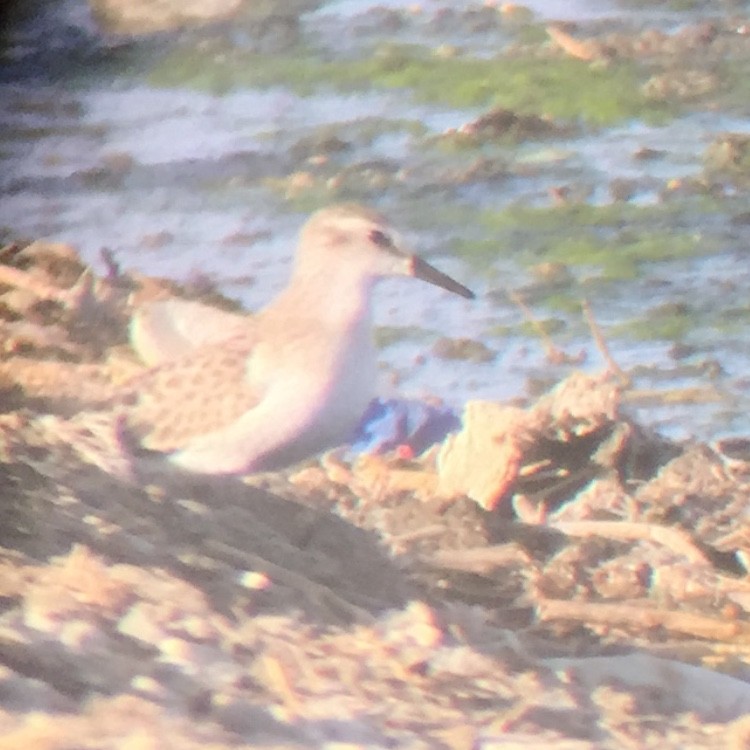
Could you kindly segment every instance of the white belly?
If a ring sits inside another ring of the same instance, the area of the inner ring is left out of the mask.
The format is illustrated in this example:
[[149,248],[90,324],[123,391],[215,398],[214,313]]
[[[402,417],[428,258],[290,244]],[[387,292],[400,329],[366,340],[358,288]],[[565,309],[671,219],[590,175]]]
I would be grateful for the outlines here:
[[263,456],[255,463],[254,470],[271,470],[283,467],[351,440],[365,410],[376,394],[377,376],[377,362],[375,350],[368,335],[366,341],[361,341],[342,352],[335,362],[326,363],[329,367],[321,367],[321,362],[310,361],[302,377],[289,378],[285,386],[280,389],[278,415],[285,422],[272,446],[269,441]]
[[268,343],[258,346],[248,364],[248,380],[262,394],[257,405],[226,428],[197,438],[170,457],[173,462],[190,471],[218,474],[246,473],[279,469],[350,441],[363,413],[376,394],[377,358],[368,327],[363,326],[351,336],[339,338],[332,347],[331,340],[320,339],[320,346],[305,343],[280,350]]

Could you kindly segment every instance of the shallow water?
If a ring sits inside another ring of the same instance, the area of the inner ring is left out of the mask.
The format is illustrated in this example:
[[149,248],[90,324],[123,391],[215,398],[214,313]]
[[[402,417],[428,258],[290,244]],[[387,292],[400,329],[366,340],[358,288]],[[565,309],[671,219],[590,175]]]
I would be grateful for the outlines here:
[[[163,64],[152,47],[134,48],[119,68],[117,55],[102,66],[65,55],[56,73],[0,83],[0,227],[5,235],[69,242],[97,267],[102,247],[110,248],[124,267],[184,280],[203,273],[250,308],[262,306],[284,284],[297,228],[314,205],[352,196],[376,204],[390,215],[415,247],[481,295],[471,304],[423,284],[403,280],[383,282],[377,294],[376,314],[379,325],[407,329],[403,337],[383,350],[385,392],[440,396],[458,407],[468,398],[510,398],[526,395],[532,381],[553,382],[571,368],[548,364],[539,338],[524,326],[524,315],[502,292],[526,289],[534,283],[533,263],[525,256],[534,225],[501,235],[478,222],[479,213],[514,206],[548,208],[555,187],[570,184],[587,206],[611,206],[611,182],[616,178],[633,182],[629,205],[651,207],[663,205],[665,185],[701,174],[706,147],[720,131],[749,132],[742,111],[690,107],[658,126],[637,118],[604,127],[583,127],[558,137],[491,143],[463,152],[437,147],[435,139],[480,115],[487,107],[424,103],[398,89],[340,90],[318,86],[301,93],[297,85],[228,85],[218,94],[199,89],[190,74],[171,86],[151,72]],[[744,209],[736,200],[742,190],[726,189],[727,208],[664,217],[658,231],[685,233],[712,251],[639,264],[636,277],[603,284],[598,264],[570,266],[577,285],[560,309],[544,296],[530,306],[535,316],[563,323],[553,340],[569,354],[584,353],[584,366],[597,370],[604,362],[572,301],[587,295],[616,359],[625,370],[641,367],[638,385],[647,388],[720,387],[723,401],[641,408],[637,416],[681,437],[743,431],[747,404],[744,381],[750,364],[750,338],[744,325],[725,325],[746,307],[745,225],[730,220]],[[303,44],[324,49],[351,26],[357,33],[346,36],[347,56],[396,40],[433,46],[460,44],[462,55],[485,57],[514,38],[513,28],[481,28],[441,22],[441,11],[459,12],[450,3],[430,2],[388,27],[386,12],[411,8],[412,3],[338,0],[303,18]],[[700,10],[685,14],[580,0],[574,3],[528,3],[538,20],[577,20],[584,36],[587,22],[658,26],[669,31],[702,17]],[[680,303],[692,307],[688,329],[675,338],[647,339],[617,330],[622,323],[647,320],[653,307]],[[498,353],[493,363],[437,359],[431,349],[438,336],[477,338]],[[217,31],[209,40],[215,55],[229,56],[256,43],[234,32]],[[492,244],[497,236],[497,251],[490,261],[476,262],[460,242],[469,237]],[[323,173],[311,191],[292,189],[289,176],[297,172]],[[79,3],[67,2],[68,19],[74,28],[87,21]],[[488,165],[484,172],[461,174],[478,158]],[[675,357],[674,343],[693,347],[689,358]],[[637,158],[643,148],[659,152],[656,159]],[[560,237],[555,229],[549,240],[539,240],[542,250]],[[324,145],[336,137],[345,144],[340,150]],[[716,361],[719,368],[699,368],[703,361]],[[200,71],[200,43],[192,54]],[[179,40],[182,55],[191,42]]]

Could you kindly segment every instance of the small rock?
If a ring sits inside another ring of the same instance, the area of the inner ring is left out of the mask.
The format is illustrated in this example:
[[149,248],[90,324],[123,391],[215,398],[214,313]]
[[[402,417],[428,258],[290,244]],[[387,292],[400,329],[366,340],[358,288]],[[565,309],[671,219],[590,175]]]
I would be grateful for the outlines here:
[[147,0],[89,0],[94,16],[100,25],[108,32],[122,34],[141,34],[169,30],[229,18],[237,12],[242,4],[241,0],[162,0],[158,3]]
[[431,352],[436,356],[442,359],[455,360],[466,360],[476,362],[489,362],[495,359],[497,352],[491,349],[481,342],[466,338],[450,339],[452,338],[442,337],[436,341]]

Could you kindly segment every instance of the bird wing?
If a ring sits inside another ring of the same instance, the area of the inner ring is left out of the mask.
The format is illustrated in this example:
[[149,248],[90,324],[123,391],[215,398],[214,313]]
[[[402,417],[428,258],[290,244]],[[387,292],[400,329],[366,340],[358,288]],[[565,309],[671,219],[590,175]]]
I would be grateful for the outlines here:
[[146,364],[152,366],[184,356],[200,347],[226,340],[248,323],[246,316],[221,310],[198,302],[179,299],[170,299],[152,302],[139,308],[132,317],[130,327],[130,340],[132,346]]
[[181,449],[196,437],[223,429],[254,408],[263,396],[257,383],[251,382],[248,373],[249,362],[255,345],[255,337],[250,330],[218,343],[204,346],[180,358],[166,362],[138,376],[125,385],[117,400],[124,412],[127,429],[139,439],[142,446],[150,450],[169,452]]

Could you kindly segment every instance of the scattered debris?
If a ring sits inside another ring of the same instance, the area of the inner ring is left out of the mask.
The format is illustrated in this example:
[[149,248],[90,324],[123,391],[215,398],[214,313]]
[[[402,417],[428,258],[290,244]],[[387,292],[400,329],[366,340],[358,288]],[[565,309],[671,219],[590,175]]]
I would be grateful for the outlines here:
[[[601,376],[576,372],[525,408],[477,401],[467,403],[460,429],[432,449],[405,451],[398,438],[412,413],[390,412],[395,439],[377,444],[384,453],[350,462],[332,454],[301,469],[241,479],[180,475],[145,457],[124,455],[116,415],[104,413],[99,423],[81,417],[142,366],[126,344],[128,319],[141,299],[170,294],[170,285],[124,273],[110,257],[106,279],[96,278],[65,247],[36,245],[32,250],[13,247],[0,254],[0,333],[5,343],[0,368],[0,485],[4,488],[0,514],[0,682],[3,692],[0,747],[68,748],[94,733],[98,744],[150,746],[152,736],[182,747],[307,747],[342,741],[367,746],[465,747],[542,738],[545,746],[617,747],[625,736],[639,744],[644,723],[658,717],[672,738],[718,735],[739,747],[747,738],[747,684],[727,673],[743,670],[750,651],[750,588],[745,580],[748,551],[746,444],[739,439],[706,446],[681,446],[647,433],[623,414],[627,385],[589,311],[591,329],[609,366]],[[104,322],[91,339],[91,315]],[[423,425],[419,419],[406,430],[413,439]]]

